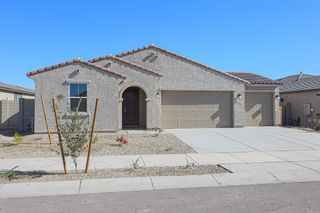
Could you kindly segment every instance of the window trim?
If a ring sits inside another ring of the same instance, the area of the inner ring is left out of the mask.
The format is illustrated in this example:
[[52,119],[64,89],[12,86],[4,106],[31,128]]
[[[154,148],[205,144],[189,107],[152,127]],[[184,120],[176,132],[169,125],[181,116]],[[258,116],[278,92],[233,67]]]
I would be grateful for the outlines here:
[[[23,99],[23,94],[21,93],[14,92],[14,101],[19,101],[22,97]],[[18,97],[20,98],[17,98]]]
[[[71,111],[71,98],[76,98],[81,99],[79,98],[86,99],[86,111],[80,111],[77,113],[82,114],[87,114],[88,112],[88,83],[86,82],[82,82],[78,81],[80,82],[69,82],[68,87],[68,99],[69,105],[68,103],[69,107],[68,107]],[[77,84],[77,85],[81,84],[85,84],[87,88],[87,95],[86,97],[76,96],[71,96],[71,84]]]

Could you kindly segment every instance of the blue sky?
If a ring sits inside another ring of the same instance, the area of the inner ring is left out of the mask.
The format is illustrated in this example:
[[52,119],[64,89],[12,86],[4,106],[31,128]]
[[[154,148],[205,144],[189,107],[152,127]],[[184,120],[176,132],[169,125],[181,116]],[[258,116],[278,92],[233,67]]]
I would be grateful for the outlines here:
[[190,1],[170,0],[146,1],[142,0],[130,1],[83,1],[35,0],[21,1],[10,0],[0,2],[0,69],[1,77],[0,81],[33,88],[33,81],[24,76],[26,72],[75,58],[89,59],[108,54],[114,54],[150,44],[154,44],[224,71],[255,72],[271,78],[276,78],[297,73],[301,71],[313,74],[320,74],[320,0],[314,0],[300,1],[296,0],[222,0],[198,0]]

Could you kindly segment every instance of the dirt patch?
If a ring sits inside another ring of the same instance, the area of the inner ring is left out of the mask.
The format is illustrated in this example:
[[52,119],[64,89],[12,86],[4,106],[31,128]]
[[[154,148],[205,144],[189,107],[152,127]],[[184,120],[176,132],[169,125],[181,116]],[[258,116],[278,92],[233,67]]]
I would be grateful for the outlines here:
[[41,171],[29,171],[25,172],[17,171],[14,177],[15,179],[10,180],[2,175],[0,177],[0,184],[7,183],[30,182],[36,182],[59,181],[71,180],[94,179],[112,178],[135,177],[158,176],[174,176],[197,175],[212,174],[221,173],[225,173],[230,172],[216,165],[197,165],[193,166],[187,166],[165,167],[145,167],[137,169],[130,168],[124,169],[93,170],[92,170],[87,174],[80,172],[79,173],[71,172],[66,175],[62,173],[56,173]]
[[[173,135],[169,133],[154,134],[150,133],[140,134],[123,134],[129,143],[126,145],[119,146],[115,140],[119,134],[113,133],[100,133],[95,135],[95,142],[92,147],[92,156],[113,155],[132,155],[155,154],[168,154],[191,153],[196,152],[191,148]],[[12,137],[0,135],[0,158],[25,158],[48,157],[60,157],[57,135],[52,135],[53,140],[53,144],[49,145],[48,137],[44,134],[39,135],[24,135],[20,144],[16,143]],[[84,156],[88,153],[86,148],[81,155]]]

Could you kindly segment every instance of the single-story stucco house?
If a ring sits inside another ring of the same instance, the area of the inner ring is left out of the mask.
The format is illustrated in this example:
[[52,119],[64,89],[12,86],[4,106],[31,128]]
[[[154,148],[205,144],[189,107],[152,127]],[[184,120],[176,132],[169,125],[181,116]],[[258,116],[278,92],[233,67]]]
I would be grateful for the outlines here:
[[300,72],[299,74],[285,77],[277,80],[283,83],[280,87],[281,105],[283,108],[283,123],[286,125],[295,125],[307,127],[314,127],[316,119],[320,119],[320,76],[311,75]]
[[45,107],[47,111],[50,128],[55,129],[54,117],[51,100],[54,96],[59,98],[60,109],[62,114],[78,105],[81,96],[80,114],[91,117],[93,114],[95,99],[99,98],[100,105],[96,123],[96,131],[115,131],[126,128],[144,128],[148,129],[169,128],[241,127],[246,126],[270,126],[279,124],[279,82],[251,73],[226,73],[154,45],[147,46],[113,56],[109,55],[86,61],[77,59],[55,65],[27,73],[27,76],[35,81],[35,133],[46,132],[45,122],[41,106],[40,95],[46,99]]

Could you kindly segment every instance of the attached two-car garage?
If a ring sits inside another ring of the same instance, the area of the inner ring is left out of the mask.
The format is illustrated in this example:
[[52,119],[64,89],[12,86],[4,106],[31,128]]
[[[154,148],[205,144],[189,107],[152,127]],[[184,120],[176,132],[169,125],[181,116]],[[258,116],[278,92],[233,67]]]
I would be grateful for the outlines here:
[[232,96],[232,92],[216,91],[162,91],[162,122],[163,128],[171,129],[174,128],[201,128],[224,127],[233,127],[233,116],[232,109],[233,103]]
[[[233,127],[233,103],[232,92],[224,91],[162,91],[162,124],[164,129],[187,128],[204,128],[227,127]],[[273,92],[246,92],[245,97],[245,126],[273,126]]]

